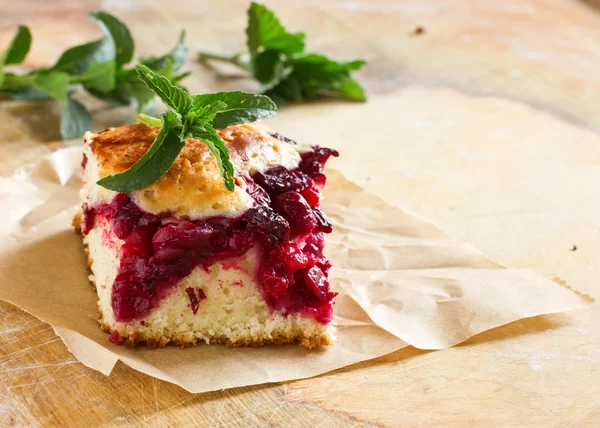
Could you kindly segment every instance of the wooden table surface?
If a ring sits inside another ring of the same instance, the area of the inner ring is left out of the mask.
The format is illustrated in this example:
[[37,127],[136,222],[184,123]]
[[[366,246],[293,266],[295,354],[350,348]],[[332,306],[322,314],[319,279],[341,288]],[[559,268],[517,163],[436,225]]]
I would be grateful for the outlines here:
[[[299,139],[307,138],[340,148],[344,155],[335,165],[373,192],[436,221],[448,233],[473,244],[501,263],[551,272],[590,295],[599,297],[600,177],[600,20],[596,1],[555,0],[455,1],[388,0],[326,1],[268,2],[291,29],[307,31],[309,48],[342,57],[360,56],[370,63],[359,75],[372,97],[367,105],[333,104],[295,107],[281,113],[282,132]],[[526,319],[482,334],[455,348],[427,353],[412,348],[311,379],[272,385],[248,387],[196,395],[136,372],[119,363],[109,378],[79,364],[48,325],[6,303],[0,305],[0,426],[90,426],[120,424],[146,425],[287,426],[597,426],[600,422],[600,313],[598,303],[574,312]],[[98,36],[98,30],[85,18],[88,11],[104,8],[127,22],[134,33],[138,54],[162,52],[172,45],[181,26],[186,28],[192,50],[234,51],[243,46],[246,1],[41,1],[0,1],[0,46],[4,46],[19,22],[33,29],[34,45],[26,66],[49,65],[65,47]],[[54,104],[5,101],[0,103],[0,174],[5,176],[59,147]],[[249,82],[220,77],[189,60],[187,67],[195,73],[185,83],[193,92],[253,88]],[[103,126],[106,117],[99,111],[95,127]],[[417,25],[426,29],[422,35],[412,34]]]

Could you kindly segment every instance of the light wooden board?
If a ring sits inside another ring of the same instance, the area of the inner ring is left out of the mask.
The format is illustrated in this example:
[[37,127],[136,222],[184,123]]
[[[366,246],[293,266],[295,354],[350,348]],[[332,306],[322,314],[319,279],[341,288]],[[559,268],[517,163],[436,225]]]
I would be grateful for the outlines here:
[[[310,48],[341,57],[362,56],[371,62],[359,76],[373,97],[368,105],[332,104],[293,108],[281,114],[298,116],[298,123],[285,121],[284,134],[337,147],[344,153],[336,165],[359,183],[385,198],[433,219],[450,234],[470,242],[504,264],[553,272],[575,288],[600,297],[598,253],[600,158],[600,17],[592,6],[568,0],[449,1],[310,1],[268,2],[293,30],[306,30]],[[308,380],[195,395],[119,365],[109,378],[80,365],[48,326],[6,303],[0,305],[0,425],[92,426],[106,424],[247,426],[251,425],[314,426],[390,425],[499,426],[595,426],[600,419],[600,330],[598,305],[568,314],[536,317],[486,332],[457,347],[439,352],[425,352],[409,348],[379,359]],[[104,8],[125,20],[132,29],[140,54],[168,50],[181,27],[186,27],[192,50],[234,51],[242,46],[246,2],[147,1],[0,1],[0,46],[4,46],[18,23],[27,23],[34,31],[34,47],[27,66],[49,65],[67,45],[96,38],[98,31],[85,18],[87,11]],[[58,147],[55,105],[0,101],[0,174],[4,175]],[[186,83],[193,92],[252,88],[251,82],[219,77],[189,61],[194,74]],[[110,117],[100,111],[95,127],[102,127]],[[426,32],[418,37],[411,33],[420,24]],[[369,135],[387,136],[371,142]],[[327,127],[334,118],[337,127]]]

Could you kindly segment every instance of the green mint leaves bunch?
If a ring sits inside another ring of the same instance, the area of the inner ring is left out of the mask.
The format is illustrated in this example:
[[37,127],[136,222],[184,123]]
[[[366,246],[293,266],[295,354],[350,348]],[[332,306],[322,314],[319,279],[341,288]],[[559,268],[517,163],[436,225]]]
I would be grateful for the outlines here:
[[[15,99],[43,100],[48,99],[58,100],[62,104],[60,129],[62,138],[67,139],[80,137],[90,127],[91,118],[85,106],[73,98],[78,86],[97,98],[107,102],[112,106],[136,105],[138,112],[149,111],[154,94],[138,78],[134,68],[124,67],[132,61],[134,53],[134,42],[128,27],[115,17],[103,11],[90,13],[90,18],[99,26],[103,33],[103,37],[97,40],[72,47],[64,52],[51,68],[41,68],[21,75],[4,71],[4,65],[21,64],[29,51],[32,39],[28,27],[20,26],[6,51],[0,57],[0,94],[4,93]],[[141,58],[140,63],[176,82],[188,74],[176,74],[185,61],[188,49],[183,31],[178,43],[173,50],[162,56]]]
[[229,62],[249,72],[250,76],[261,83],[261,92],[272,98],[279,106],[287,102],[297,102],[307,98],[323,95],[339,96],[358,101],[366,101],[365,91],[350,74],[366,64],[364,60],[346,61],[336,61],[320,54],[305,52],[305,33],[290,33],[281,23],[274,13],[263,5],[252,2],[248,11],[247,42],[248,54],[238,54],[231,56],[225,56],[199,52],[200,61],[215,60]]
[[226,188],[230,191],[234,191],[234,170],[229,157],[228,149],[216,130],[233,125],[251,122],[259,119],[271,117],[277,113],[277,107],[267,96],[242,92],[228,92],[191,96],[183,89],[175,85],[167,78],[154,72],[146,65],[137,65],[135,69],[141,81],[166,104],[169,110],[156,118],[142,114],[138,115],[138,120],[150,126],[161,126],[160,131],[150,148],[137,162],[124,172],[101,179],[96,183],[108,189],[123,193],[141,189],[157,181],[169,170],[186,143],[186,138],[202,139],[216,160]]

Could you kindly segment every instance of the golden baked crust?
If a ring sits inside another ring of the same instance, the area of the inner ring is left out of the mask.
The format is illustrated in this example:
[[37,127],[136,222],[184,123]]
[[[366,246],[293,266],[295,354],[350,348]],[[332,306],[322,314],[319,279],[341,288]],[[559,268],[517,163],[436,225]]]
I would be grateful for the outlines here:
[[72,225],[77,233],[81,234],[82,213],[79,209],[74,215],[72,222]]
[[[210,340],[210,344],[222,344],[233,347],[259,347],[271,344],[278,345],[292,343],[297,343],[305,348],[312,349],[323,346],[330,346],[332,343],[330,336],[324,332],[319,334],[306,335],[294,334],[296,335],[275,334],[271,337],[259,339],[242,339],[234,341],[225,336],[213,336]],[[127,346],[134,346],[139,343],[144,343],[149,349],[160,348],[170,345],[172,346],[187,347],[194,346],[199,343],[205,343],[204,340],[192,337],[185,333],[166,336],[161,333],[157,333],[153,335],[141,331],[137,331],[129,335],[120,334],[118,343]],[[102,313],[99,309],[99,322],[101,329],[107,333],[112,334],[113,332],[109,324],[104,322]]]
[[[202,141],[194,139],[189,139],[173,165],[161,179],[141,190],[133,192],[135,200],[146,210],[154,213],[170,211],[177,215],[190,217],[229,214],[245,210],[252,203],[251,199],[243,189],[243,180],[239,180],[234,193],[225,188],[216,161]],[[273,137],[267,128],[257,123],[234,126],[218,131],[228,148],[236,175],[246,175],[278,165],[294,168],[298,163],[300,158],[297,147]],[[131,125],[108,129],[97,134],[87,134],[86,141],[98,166],[98,176],[95,180],[127,170],[147,152],[160,129],[137,123]]]

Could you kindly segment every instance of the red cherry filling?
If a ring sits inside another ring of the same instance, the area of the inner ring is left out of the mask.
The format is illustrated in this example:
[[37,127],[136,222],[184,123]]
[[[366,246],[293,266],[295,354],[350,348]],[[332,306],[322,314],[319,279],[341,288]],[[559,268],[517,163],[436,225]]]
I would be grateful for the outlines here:
[[304,188],[301,193],[304,198],[310,206],[315,207],[319,205],[320,199],[320,191],[316,187],[312,180],[308,187]]
[[193,287],[189,287],[185,289],[185,290],[189,297],[190,301],[190,306],[194,315],[196,315],[198,311],[199,307],[199,302],[207,298],[203,290],[201,288],[197,288],[198,296],[196,296],[196,292]]
[[268,194],[264,188],[260,186],[253,180],[249,178],[246,178],[247,187],[246,188],[247,193],[253,198],[257,205],[263,205],[268,206],[272,202]]
[[321,301],[327,301],[329,293],[328,282],[326,276],[320,268],[316,266],[310,266],[295,273],[295,284],[294,286],[300,294],[307,295]]
[[326,178],[323,173],[325,164],[330,156],[338,157],[340,153],[333,149],[317,147],[313,151],[305,153],[302,157],[302,160],[299,166],[300,170],[311,177],[316,184],[321,186],[325,184]]
[[260,206],[256,208],[251,208],[246,214],[244,219],[247,224],[248,230],[254,233],[259,240],[264,244],[274,244],[279,241],[285,241],[289,240],[290,232],[290,226],[286,219],[278,214],[269,207]]
[[316,226],[316,219],[312,209],[300,193],[289,191],[276,197],[272,204],[275,211],[283,216],[289,223],[291,231],[294,235],[305,235],[310,233]]
[[[111,304],[117,321],[127,322],[145,316],[184,278],[197,266],[207,268],[214,263],[224,259],[240,257],[257,243],[261,256],[257,277],[263,296],[270,307],[286,314],[302,313],[324,323],[330,322],[333,316],[332,301],[336,294],[330,291],[327,277],[331,264],[323,255],[324,240],[323,233],[330,233],[332,228],[324,213],[318,207],[320,190],[325,183],[323,165],[331,155],[338,156],[336,151],[318,148],[304,155],[298,169],[293,170],[277,167],[245,179],[247,191],[255,201],[255,206],[238,218],[215,217],[199,220],[173,219],[168,213],[156,215],[143,211],[134,203],[129,194],[117,194],[111,203],[92,207],[83,204],[82,232],[87,235],[97,219],[110,220],[115,235],[124,242],[119,251],[120,265],[114,284]],[[206,297],[201,289],[187,288],[191,309],[196,315],[200,301]]]
[[309,177],[305,174],[298,170],[290,171],[282,166],[278,166],[266,171],[264,174],[258,173],[253,176],[254,181],[268,193],[272,197],[289,191],[300,192],[309,186]]
[[316,226],[322,231],[325,233],[331,233],[333,229],[332,230],[332,226],[324,212],[319,208],[317,207],[313,207],[312,209],[315,217],[316,222]]
[[94,225],[95,218],[94,211],[86,202],[82,206],[82,213],[81,232],[85,235],[87,235]]

